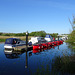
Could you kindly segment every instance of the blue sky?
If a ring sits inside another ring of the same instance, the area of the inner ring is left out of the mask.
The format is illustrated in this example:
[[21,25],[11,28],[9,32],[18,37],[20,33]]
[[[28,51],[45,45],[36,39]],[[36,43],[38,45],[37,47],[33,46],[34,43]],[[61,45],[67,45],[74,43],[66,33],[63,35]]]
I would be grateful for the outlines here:
[[27,32],[39,31],[43,30],[48,33],[60,33],[58,34],[70,33],[71,28],[72,29],[70,24],[68,18],[70,18],[72,22],[72,16],[75,15],[75,0],[0,0],[0,32],[17,33],[24,32],[29,31]]

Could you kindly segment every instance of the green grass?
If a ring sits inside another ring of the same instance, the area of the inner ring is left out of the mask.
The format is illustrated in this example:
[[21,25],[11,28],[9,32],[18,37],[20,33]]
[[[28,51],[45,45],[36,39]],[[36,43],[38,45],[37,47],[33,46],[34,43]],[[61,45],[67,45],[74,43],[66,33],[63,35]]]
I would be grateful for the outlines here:
[[0,39],[0,42],[5,42],[6,39]]
[[56,59],[54,65],[53,63],[53,68],[57,70],[58,71],[62,72],[63,73],[75,74],[75,56],[69,56],[71,57],[67,56],[65,56],[61,58],[60,57]]
[[75,49],[75,46],[71,47],[74,49]]

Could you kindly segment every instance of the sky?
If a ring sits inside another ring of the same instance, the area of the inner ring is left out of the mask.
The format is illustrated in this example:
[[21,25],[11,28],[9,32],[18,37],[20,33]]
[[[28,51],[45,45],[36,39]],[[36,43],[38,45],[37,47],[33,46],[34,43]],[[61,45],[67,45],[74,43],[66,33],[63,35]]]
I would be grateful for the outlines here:
[[44,31],[47,33],[54,33],[65,34],[69,34],[72,29],[71,25],[69,21],[69,17],[72,22],[73,18],[73,15],[75,15],[75,0],[0,0],[0,32],[11,33],[20,33],[28,31],[30,34],[30,32],[39,31],[43,30]]

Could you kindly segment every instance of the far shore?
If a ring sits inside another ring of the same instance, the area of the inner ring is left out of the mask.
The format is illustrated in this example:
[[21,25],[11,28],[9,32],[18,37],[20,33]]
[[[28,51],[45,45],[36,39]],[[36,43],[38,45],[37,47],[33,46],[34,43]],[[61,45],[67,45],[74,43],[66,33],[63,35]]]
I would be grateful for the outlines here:
[[[22,40],[26,40],[26,36],[0,36],[0,43],[4,43],[7,38],[20,38]],[[28,41],[31,37],[33,36],[28,36]]]
[[6,42],[0,42],[0,44],[4,43]]

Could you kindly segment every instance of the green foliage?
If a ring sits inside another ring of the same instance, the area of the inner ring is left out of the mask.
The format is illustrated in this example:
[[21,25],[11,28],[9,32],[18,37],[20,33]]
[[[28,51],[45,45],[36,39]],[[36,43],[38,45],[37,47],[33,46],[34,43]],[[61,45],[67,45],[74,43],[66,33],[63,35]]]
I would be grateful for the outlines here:
[[25,36],[27,34],[25,33],[15,33],[14,36]]
[[33,32],[29,33],[29,36],[38,36],[45,37],[46,36],[46,32],[44,31],[35,31],[37,32]]
[[55,38],[57,37],[58,33],[54,33],[52,34],[48,34]]
[[6,39],[0,39],[0,42],[5,42]]
[[2,36],[10,36],[10,34],[8,33],[3,33]]
[[75,43],[75,30],[74,30],[69,34],[68,39],[66,42],[68,42],[72,44]]
[[0,36],[1,35],[4,33],[0,32]]
[[[29,36],[38,36],[45,37],[47,35],[45,34],[49,34],[44,31],[36,31],[34,32],[29,33]],[[26,36],[26,35],[25,31],[24,33],[0,33],[1,36]],[[58,34],[59,33],[57,33],[50,34],[51,36],[56,38]]]
[[69,18],[69,20],[73,30],[69,35],[68,38],[69,38],[66,42],[73,44],[75,43],[75,16],[73,16],[73,21],[71,22]]
[[65,57],[60,57],[62,58],[58,57],[53,64],[53,69],[57,69],[56,70],[61,72],[62,73],[69,73],[70,75],[75,74],[75,65],[74,67],[75,63],[75,56],[63,56]]
[[27,34],[25,33],[0,33],[1,36],[25,36]]

